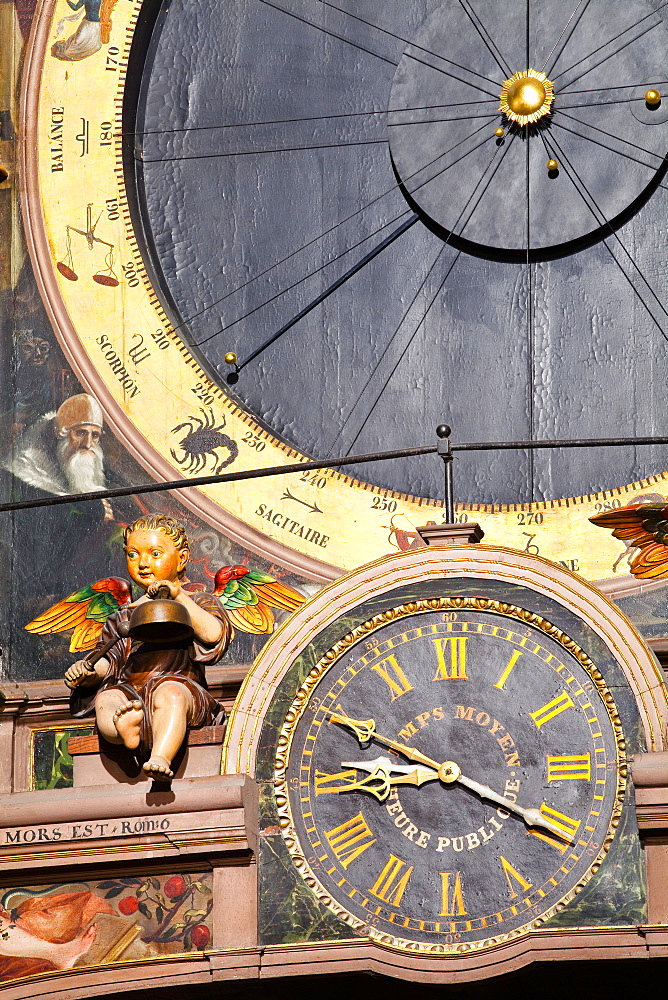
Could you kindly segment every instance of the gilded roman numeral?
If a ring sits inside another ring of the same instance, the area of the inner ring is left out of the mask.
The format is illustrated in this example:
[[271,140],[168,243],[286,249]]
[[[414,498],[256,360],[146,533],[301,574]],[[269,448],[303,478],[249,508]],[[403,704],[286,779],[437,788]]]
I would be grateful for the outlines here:
[[324,794],[344,792],[352,785],[356,785],[357,772],[355,768],[331,774],[316,770],[315,775],[315,792],[316,796]]
[[437,657],[437,669],[433,680],[452,679],[467,679],[466,666],[466,645],[468,637],[464,636],[454,636],[450,637],[441,637],[433,639]]
[[515,899],[519,895],[515,888],[515,883],[524,892],[532,888],[532,884],[525,879],[513,866],[509,861],[500,855],[500,860],[510,893],[511,898]]
[[535,836],[554,847],[562,853],[569,849],[580,825],[580,822],[542,803],[539,809],[540,813],[561,831],[559,835],[535,828],[527,829],[527,834]]
[[351,863],[355,860],[376,841],[361,812],[349,820],[330,830],[325,832],[325,836],[332,851],[343,867],[347,869]]
[[534,721],[535,725],[539,728],[549,721],[557,716],[564,711],[571,707],[575,707],[570,695],[566,692],[562,692],[561,694],[540,708],[533,712],[529,713],[530,718]]
[[505,684],[509,677],[518,660],[524,651],[515,649],[512,654],[509,661],[498,680],[493,686],[500,690],[504,690]]
[[386,683],[390,691],[392,701],[411,690],[414,689],[406,677],[394,654],[390,655],[371,668],[378,673]]
[[399,906],[414,867],[408,867],[407,863],[391,854],[388,860],[370,891],[376,897],[394,906]]
[[566,780],[591,780],[591,757],[589,753],[580,755],[546,756],[547,768],[547,782]]
[[467,915],[462,886],[460,873],[445,872],[441,872],[441,896],[442,908],[440,912],[440,916],[448,916],[450,917]]

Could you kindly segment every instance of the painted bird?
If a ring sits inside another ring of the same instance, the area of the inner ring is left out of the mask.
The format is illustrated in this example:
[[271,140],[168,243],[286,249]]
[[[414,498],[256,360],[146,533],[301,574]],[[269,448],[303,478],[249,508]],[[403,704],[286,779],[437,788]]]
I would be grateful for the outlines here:
[[132,600],[130,585],[127,581],[117,577],[109,577],[83,587],[51,607],[25,626],[26,631],[39,634],[48,634],[64,632],[73,629],[69,648],[71,652],[77,653],[93,648],[96,644],[108,617]]
[[594,525],[611,529],[614,537],[624,541],[628,546],[639,550],[630,563],[630,570],[634,576],[645,579],[658,578],[668,575],[668,507],[665,502],[657,503],[642,502],[621,507],[596,515],[589,519]]
[[290,611],[296,610],[306,599],[302,594],[268,574],[239,565],[220,568],[215,576],[213,594],[218,597],[233,625],[242,631],[259,634],[273,632],[275,622],[272,608]]

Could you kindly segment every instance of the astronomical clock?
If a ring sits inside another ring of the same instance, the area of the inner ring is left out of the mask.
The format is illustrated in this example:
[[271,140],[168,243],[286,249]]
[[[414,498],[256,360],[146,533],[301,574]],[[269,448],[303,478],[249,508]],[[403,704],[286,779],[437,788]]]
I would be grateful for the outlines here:
[[[22,995],[67,994],[204,984],[317,973],[369,973],[442,984],[494,977],[540,960],[667,957],[668,697],[662,670],[632,622],[607,595],[646,594],[627,573],[663,574],[668,482],[664,437],[668,373],[665,244],[668,15],[662,0],[507,0],[179,0],[34,0],[16,0],[9,13],[27,38],[20,59],[19,171],[10,174],[12,223],[24,236],[41,299],[65,360],[39,375],[51,342],[13,320],[6,391],[14,407],[0,461],[9,498],[40,488],[60,507],[14,513],[6,531],[12,619],[0,731],[9,764],[0,771],[0,983],[22,979]],[[144,768],[125,707],[112,714],[121,742],[105,743],[88,717],[71,721],[60,667],[71,624],[99,630],[126,591],[111,571],[127,524],[150,511],[140,486],[193,481],[159,503],[189,522],[193,594],[215,588],[234,626],[253,621],[235,662],[209,664],[210,691],[223,709],[185,736],[166,766]],[[100,435],[108,424],[98,480],[114,494],[104,504],[71,503],[64,479],[21,479],[16,464],[39,429],[64,474],[75,464],[75,433]],[[452,426],[456,511],[442,545],[443,466],[436,452],[436,427]],[[18,317],[42,310],[13,275],[7,286]],[[666,612],[652,596],[649,635],[665,644]],[[90,554],[106,559],[100,580],[87,575]],[[58,589],[71,564],[73,585]]]
[[[295,0],[189,0],[175,5],[145,0],[41,0],[25,61],[22,102],[25,180],[23,206],[29,248],[49,314],[73,369],[146,472],[147,480],[187,478],[431,444],[437,424],[448,422],[458,443],[664,436],[668,322],[663,242],[667,100],[665,96],[666,12],[657,0],[478,4],[464,0],[350,3]],[[441,469],[437,458],[425,456],[192,489],[182,499],[200,516],[246,546],[318,581],[389,551],[417,544],[416,526],[441,518]],[[464,452],[454,465],[458,519],[480,520],[489,540],[553,559],[595,581],[623,574],[624,545],[590,526],[588,518],[641,497],[665,498],[665,448],[629,446],[541,451]]]

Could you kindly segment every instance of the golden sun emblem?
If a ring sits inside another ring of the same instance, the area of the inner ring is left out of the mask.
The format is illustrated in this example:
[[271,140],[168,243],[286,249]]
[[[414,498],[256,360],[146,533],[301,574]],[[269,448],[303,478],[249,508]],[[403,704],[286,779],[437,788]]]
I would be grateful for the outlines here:
[[500,102],[499,110],[512,121],[522,126],[536,122],[542,117],[550,113],[554,97],[554,84],[548,80],[545,73],[530,68],[524,71],[518,72],[504,82],[499,96]]

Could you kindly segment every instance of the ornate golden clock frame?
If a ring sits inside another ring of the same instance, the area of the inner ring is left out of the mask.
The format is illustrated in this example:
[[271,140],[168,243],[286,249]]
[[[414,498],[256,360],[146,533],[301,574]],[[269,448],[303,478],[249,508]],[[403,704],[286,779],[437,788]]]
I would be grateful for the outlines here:
[[[667,759],[668,694],[659,666],[632,624],[604,595],[581,578],[541,558],[490,545],[455,546],[431,547],[388,556],[362,567],[322,589],[270,638],[244,683],[229,722],[223,754],[223,773],[244,773],[255,777],[256,757],[264,720],[283,678],[295,660],[323,630],[366,601],[387,598],[390,608],[396,589],[451,578],[480,582],[481,593],[491,581],[513,584],[559,603],[595,632],[622,669],[637,704],[648,753],[640,756],[643,764]],[[649,886],[648,917],[657,923],[643,928],[609,927],[537,927],[484,942],[484,951],[442,948],[451,954],[433,954],[437,949],[397,948],[391,938],[378,933],[361,941],[275,945],[267,949],[273,963],[289,965],[297,972],[327,971],[335,959],[338,971],[368,969],[417,980],[447,982],[497,975],[536,960],[582,958],[647,956],[647,942],[653,936],[660,955],[668,939],[664,925],[668,917],[662,876]],[[276,791],[281,823],[289,834],[290,824],[279,765],[276,776]],[[348,647],[359,638],[356,632],[349,632],[323,656],[321,664],[335,662],[343,647]],[[278,763],[285,758],[296,708],[292,705],[278,747]],[[308,884],[318,891],[318,884],[299,863],[299,846],[292,858]],[[317,664],[308,676],[300,694],[322,673]],[[655,854],[648,852],[649,868],[657,875]],[[370,634],[383,616],[367,625]],[[640,801],[647,790],[640,789]]]
[[[191,416],[211,421],[237,443],[239,451],[233,471],[286,464],[304,457],[269,433],[207,377],[185,343],[171,327],[147,272],[129,212],[121,154],[121,122],[128,57],[143,0],[125,0],[114,5],[110,38],[99,51],[77,62],[66,62],[51,55],[61,9],[58,0],[39,0],[22,76],[22,203],[28,247],[45,304],[66,356],[80,380],[103,404],[109,424],[152,479],[171,481],[183,476],[172,456],[178,443],[173,430]],[[296,476],[179,491],[180,499],[207,521],[245,546],[313,579],[325,581],[391,549],[393,528],[411,531],[431,518],[440,520],[440,505],[434,501],[393,493],[330,470],[299,483],[306,496],[323,510],[313,524],[285,507],[285,489],[294,488]],[[488,539],[558,561],[594,581],[617,575],[624,544],[589,525],[588,516],[628,502],[640,491],[663,490],[668,472],[637,483],[595,495],[530,504],[493,506],[460,505],[459,517],[481,520]],[[416,428],[416,445],[429,438],[428,429]],[[210,456],[200,473],[211,474],[216,463]]]

